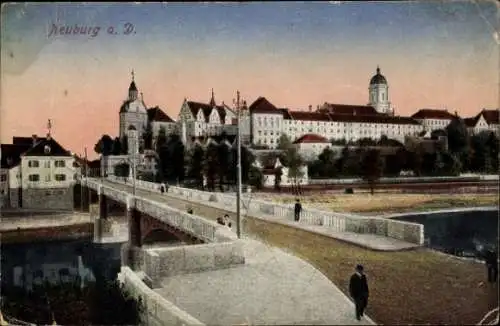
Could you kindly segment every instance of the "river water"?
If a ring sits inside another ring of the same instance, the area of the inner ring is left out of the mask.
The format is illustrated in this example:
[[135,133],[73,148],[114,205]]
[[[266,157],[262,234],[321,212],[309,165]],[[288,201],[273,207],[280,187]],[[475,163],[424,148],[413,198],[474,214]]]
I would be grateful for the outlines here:
[[71,282],[76,279],[80,281],[83,287],[86,283],[94,281],[96,278],[115,279],[121,265],[120,244],[94,244],[91,237],[74,240],[49,241],[19,244],[1,244],[1,281],[3,286],[18,286],[29,289],[35,284],[45,281],[53,283],[64,282]]
[[394,219],[423,224],[427,246],[440,251],[461,256],[467,256],[472,257],[477,256],[479,248],[486,246],[498,247],[498,209],[485,209],[487,208],[468,211],[461,211],[430,213],[421,213],[395,217]]

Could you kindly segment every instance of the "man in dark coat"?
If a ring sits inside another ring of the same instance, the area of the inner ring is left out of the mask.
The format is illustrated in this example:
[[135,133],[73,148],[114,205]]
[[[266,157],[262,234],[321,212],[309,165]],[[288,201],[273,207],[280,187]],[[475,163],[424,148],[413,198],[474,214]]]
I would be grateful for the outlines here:
[[493,283],[497,281],[498,275],[498,257],[496,251],[490,249],[485,251],[485,263],[487,268],[488,274],[488,282]]
[[368,302],[369,290],[366,276],[363,272],[363,265],[357,265],[355,269],[355,273],[351,276],[350,280],[349,287],[350,294],[354,301],[356,310],[355,308],[356,319],[360,321]]
[[294,217],[295,221],[299,221],[300,217],[300,214],[302,210],[302,206],[299,199],[296,199],[296,202],[294,208]]

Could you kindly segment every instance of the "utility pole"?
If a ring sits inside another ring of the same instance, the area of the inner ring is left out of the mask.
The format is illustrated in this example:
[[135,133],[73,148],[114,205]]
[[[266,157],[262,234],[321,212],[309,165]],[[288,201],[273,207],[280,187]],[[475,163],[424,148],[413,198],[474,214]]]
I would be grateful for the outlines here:
[[237,218],[236,222],[237,230],[237,235],[240,240],[241,237],[241,200],[242,184],[242,180],[241,149],[241,125],[240,102],[240,93],[238,90],[237,93],[236,107],[237,113],[237,205],[236,210]]
[[[88,182],[88,162],[87,149],[85,146],[84,150],[85,160],[85,173],[86,179]],[[87,185],[87,193],[89,206],[92,201],[91,200],[91,193],[89,188]]]

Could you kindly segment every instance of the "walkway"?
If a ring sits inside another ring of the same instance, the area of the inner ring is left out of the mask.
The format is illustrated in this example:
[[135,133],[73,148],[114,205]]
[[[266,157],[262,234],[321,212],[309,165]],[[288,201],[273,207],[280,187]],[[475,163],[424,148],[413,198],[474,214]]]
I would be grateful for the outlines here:
[[[323,236],[327,236],[373,250],[392,251],[406,250],[420,247],[418,245],[400,240],[392,238],[370,234],[362,234],[351,232],[336,232],[326,226],[309,225],[295,222],[284,219],[278,219],[274,216],[260,213],[259,216],[249,215],[248,216],[263,220],[272,223],[278,223],[283,224],[313,232]],[[192,207],[193,213],[213,220],[225,213],[234,218],[234,212],[228,211],[224,204],[219,202],[192,202],[187,200],[182,196],[170,193],[166,194],[161,194],[138,188],[136,190],[137,195],[146,197],[146,198],[167,204],[178,209],[185,210]],[[125,191],[132,192],[131,186],[104,180],[103,184]],[[246,215],[246,209],[242,207],[242,214]]]
[[245,237],[244,246],[246,260],[245,264],[233,268],[200,273],[187,274],[164,278],[161,287],[155,291],[194,317],[208,325],[357,325],[375,324],[367,317],[358,322],[354,317],[354,307],[352,302],[320,272],[304,261],[281,250]]

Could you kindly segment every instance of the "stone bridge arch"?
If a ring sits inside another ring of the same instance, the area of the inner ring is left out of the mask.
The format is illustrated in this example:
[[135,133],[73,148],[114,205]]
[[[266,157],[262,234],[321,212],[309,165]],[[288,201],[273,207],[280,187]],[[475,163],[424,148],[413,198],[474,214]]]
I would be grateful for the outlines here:
[[192,235],[187,233],[182,230],[172,226],[158,219],[142,213],[140,217],[140,230],[141,244],[152,244],[156,242],[181,242],[189,244],[203,243],[202,240]]

